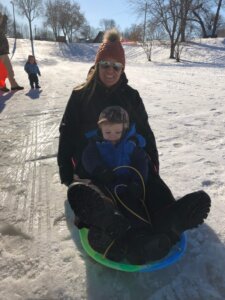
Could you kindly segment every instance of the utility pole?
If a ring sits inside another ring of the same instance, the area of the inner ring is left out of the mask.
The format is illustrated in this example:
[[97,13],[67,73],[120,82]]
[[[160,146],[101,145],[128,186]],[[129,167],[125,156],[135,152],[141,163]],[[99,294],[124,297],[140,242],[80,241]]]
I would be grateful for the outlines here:
[[143,34],[143,45],[145,41],[146,27],[146,23],[147,9],[147,1],[145,4],[145,10],[144,19]]
[[10,2],[12,5],[13,9],[13,13],[14,23],[13,21],[14,25],[13,23],[14,29],[14,38],[16,39],[17,36],[16,31],[16,25],[15,16],[14,3],[15,2],[11,1]]

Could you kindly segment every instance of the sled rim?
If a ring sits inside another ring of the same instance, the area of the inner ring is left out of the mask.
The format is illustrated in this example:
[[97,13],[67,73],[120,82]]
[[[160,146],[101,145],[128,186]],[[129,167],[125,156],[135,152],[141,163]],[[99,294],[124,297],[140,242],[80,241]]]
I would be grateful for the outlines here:
[[160,260],[148,263],[144,265],[134,265],[126,263],[115,262],[106,258],[101,254],[95,251],[90,245],[88,241],[88,228],[83,228],[79,230],[80,238],[83,248],[88,255],[94,260],[100,264],[112,269],[127,272],[150,272],[165,268],[174,263],[183,256],[186,249],[187,244],[186,235],[183,233],[180,240],[177,244],[173,246],[167,256]]

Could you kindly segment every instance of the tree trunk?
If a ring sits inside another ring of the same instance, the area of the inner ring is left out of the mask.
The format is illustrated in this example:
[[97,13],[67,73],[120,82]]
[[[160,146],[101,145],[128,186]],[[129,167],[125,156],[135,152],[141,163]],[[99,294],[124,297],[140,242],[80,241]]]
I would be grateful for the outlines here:
[[170,57],[168,58],[173,59],[175,59],[175,48],[176,44],[175,44],[173,39],[171,39],[170,53]]
[[33,57],[35,55],[34,52],[33,38],[32,29],[32,24],[30,19],[29,18],[29,23],[30,37],[32,52]]
[[212,37],[217,37],[216,33],[218,21],[219,19],[220,9],[222,4],[222,0],[219,0],[217,10],[213,24],[212,35]]
[[207,38],[208,37],[206,29],[203,21],[199,15],[199,14],[194,11],[193,12],[194,16],[199,20],[197,21],[200,25],[202,30],[202,36],[203,38]]

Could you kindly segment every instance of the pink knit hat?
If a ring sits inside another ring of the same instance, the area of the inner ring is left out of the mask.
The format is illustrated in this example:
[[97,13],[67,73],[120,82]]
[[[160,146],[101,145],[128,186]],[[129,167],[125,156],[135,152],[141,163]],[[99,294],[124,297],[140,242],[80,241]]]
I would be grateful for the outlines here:
[[114,29],[113,29],[106,31],[103,38],[103,42],[100,46],[96,55],[95,62],[96,65],[99,61],[103,61],[109,58],[115,59],[117,61],[115,62],[120,62],[125,68],[125,57],[124,50],[120,41],[120,35],[118,31]]

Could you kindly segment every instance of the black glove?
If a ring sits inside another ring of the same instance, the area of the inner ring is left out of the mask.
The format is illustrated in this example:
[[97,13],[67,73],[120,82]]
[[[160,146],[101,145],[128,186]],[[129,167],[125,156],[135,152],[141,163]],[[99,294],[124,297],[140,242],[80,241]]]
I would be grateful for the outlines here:
[[111,169],[103,167],[97,167],[93,173],[93,179],[95,180],[99,183],[105,185],[107,185],[114,182],[116,174],[115,176],[115,174]]
[[143,197],[143,187],[139,184],[136,182],[131,182],[131,183],[127,185],[127,189],[128,197],[132,199],[139,199]]

